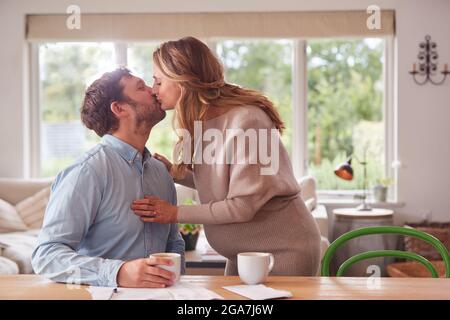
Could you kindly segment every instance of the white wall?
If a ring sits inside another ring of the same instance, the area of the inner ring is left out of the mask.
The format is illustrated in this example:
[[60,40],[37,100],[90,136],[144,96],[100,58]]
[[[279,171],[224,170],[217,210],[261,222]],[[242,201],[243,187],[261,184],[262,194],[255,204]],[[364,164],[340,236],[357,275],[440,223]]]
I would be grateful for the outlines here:
[[0,153],[0,177],[26,177],[25,164],[28,150],[27,130],[29,126],[27,119],[28,108],[26,68],[26,43],[24,38],[25,14],[34,13],[64,13],[69,4],[79,4],[83,12],[173,12],[175,7],[178,12],[239,11],[331,10],[363,9],[372,4],[378,4],[382,9],[396,9],[398,76],[398,155],[403,165],[399,172],[399,201],[404,202],[405,206],[397,211],[397,221],[421,219],[422,214],[431,212],[433,220],[450,221],[450,126],[446,123],[450,121],[450,79],[442,86],[418,86],[412,80],[408,72],[418,53],[418,44],[427,33],[437,42],[441,63],[450,63],[450,0],[407,0],[349,1],[321,0],[314,1],[282,0],[274,1],[246,0],[211,1],[207,0],[187,1],[183,0],[159,1],[140,0],[112,1],[92,0],[77,1],[54,0],[0,0],[0,37],[2,45],[0,51],[0,69],[2,73],[0,80]]

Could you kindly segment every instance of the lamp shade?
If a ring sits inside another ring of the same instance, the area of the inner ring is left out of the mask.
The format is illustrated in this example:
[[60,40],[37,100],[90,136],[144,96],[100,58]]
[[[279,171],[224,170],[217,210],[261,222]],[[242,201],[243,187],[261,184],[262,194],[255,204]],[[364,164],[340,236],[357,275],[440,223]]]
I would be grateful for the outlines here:
[[351,166],[351,157],[349,157],[346,162],[340,165],[335,169],[334,173],[339,177],[345,180],[349,180],[349,181],[353,179],[353,169]]

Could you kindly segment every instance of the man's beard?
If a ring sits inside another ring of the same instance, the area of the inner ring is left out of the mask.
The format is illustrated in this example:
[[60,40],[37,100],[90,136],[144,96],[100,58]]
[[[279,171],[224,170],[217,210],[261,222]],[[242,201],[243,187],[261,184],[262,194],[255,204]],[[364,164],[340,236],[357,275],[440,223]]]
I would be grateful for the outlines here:
[[166,112],[158,106],[154,108],[149,104],[142,104],[130,99],[129,104],[132,105],[136,113],[135,124],[135,129],[137,133],[144,131],[144,132],[149,130],[155,125],[165,118]]

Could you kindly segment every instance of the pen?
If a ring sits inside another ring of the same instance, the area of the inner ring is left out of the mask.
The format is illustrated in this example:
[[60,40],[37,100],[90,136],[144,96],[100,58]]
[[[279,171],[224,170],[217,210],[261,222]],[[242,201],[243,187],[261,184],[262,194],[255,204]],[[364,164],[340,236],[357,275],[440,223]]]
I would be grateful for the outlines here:
[[118,292],[117,288],[114,288],[112,291],[110,296],[108,300],[112,300],[112,299],[115,293],[116,295]]

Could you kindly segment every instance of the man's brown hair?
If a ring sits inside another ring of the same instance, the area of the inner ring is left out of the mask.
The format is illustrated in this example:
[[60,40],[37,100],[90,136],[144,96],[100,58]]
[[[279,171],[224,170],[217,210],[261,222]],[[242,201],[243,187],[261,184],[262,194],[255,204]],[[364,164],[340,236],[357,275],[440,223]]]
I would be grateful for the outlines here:
[[100,137],[108,133],[111,133],[118,129],[120,123],[113,113],[110,108],[111,103],[115,101],[126,101],[127,99],[123,94],[123,87],[120,83],[121,78],[131,76],[131,72],[125,68],[120,68],[110,72],[104,73],[100,78],[96,80],[87,88],[81,110],[81,119],[85,126],[90,129],[95,131]]

